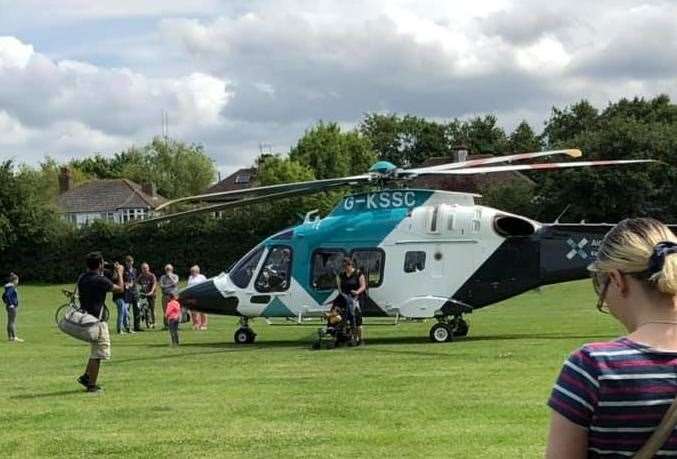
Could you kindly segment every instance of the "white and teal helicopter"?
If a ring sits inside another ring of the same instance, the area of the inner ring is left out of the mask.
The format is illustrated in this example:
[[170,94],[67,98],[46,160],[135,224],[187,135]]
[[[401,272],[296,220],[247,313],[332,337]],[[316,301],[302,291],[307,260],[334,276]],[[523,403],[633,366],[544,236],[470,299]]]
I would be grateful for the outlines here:
[[227,201],[148,220],[153,222],[205,212],[211,212],[354,185],[374,185],[375,190],[346,196],[324,219],[309,211],[302,224],[271,236],[255,247],[227,271],[180,292],[180,302],[189,309],[215,314],[238,316],[241,324],[233,336],[236,344],[254,343],[256,335],[250,326],[250,319],[283,317],[299,319],[321,316],[337,293],[336,275],[345,256],[352,256],[368,281],[368,296],[362,312],[364,316],[386,316],[417,319],[435,318],[429,336],[433,342],[444,342],[467,334],[469,326],[463,316],[478,309],[543,285],[586,278],[586,268],[610,225],[564,224],[547,224],[475,203],[477,195],[467,193],[388,187],[422,175],[484,174],[498,172],[645,163],[653,160],[585,161],[555,163],[490,165],[500,163],[560,155],[581,157],[580,149],[567,149],[479,159],[422,168],[400,169],[388,162],[378,161],[365,175],[269,186],[187,197],[167,203],[165,207],[181,202],[222,199]]

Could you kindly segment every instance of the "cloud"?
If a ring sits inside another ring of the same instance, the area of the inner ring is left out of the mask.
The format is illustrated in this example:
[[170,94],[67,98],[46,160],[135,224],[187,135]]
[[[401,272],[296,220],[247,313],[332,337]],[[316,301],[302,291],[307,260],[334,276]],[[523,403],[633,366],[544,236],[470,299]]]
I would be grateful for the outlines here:
[[[442,2],[430,0],[387,0],[334,2],[327,0],[230,1],[204,0],[194,3],[172,1],[161,4],[143,1],[100,2],[87,8],[81,0],[68,0],[69,7],[57,12],[56,2],[23,2],[10,13],[31,18],[25,33],[0,38],[0,132],[0,152],[21,151],[35,158],[46,152],[77,156],[99,149],[111,152],[134,143],[144,143],[160,130],[160,111],[169,112],[170,135],[202,144],[223,169],[251,164],[260,143],[271,143],[281,153],[319,119],[355,126],[364,112],[407,112],[440,120],[494,113],[508,130],[526,117],[537,131],[553,106],[563,106],[585,98],[600,106],[620,97],[653,96],[662,91],[677,98],[677,31],[673,25],[677,5],[663,1],[600,0],[593,2],[495,0],[484,2]],[[44,20],[62,28],[54,45],[42,35]],[[79,34],[93,38],[78,41]]]
[[[16,133],[18,128],[53,133],[53,143],[42,148],[48,151],[54,149],[58,152],[69,150],[76,154],[119,145],[124,138],[129,144],[134,140],[148,140],[150,132],[159,131],[161,110],[167,111],[173,123],[180,125],[187,131],[191,128],[218,124],[221,112],[232,97],[228,81],[200,72],[173,78],[151,78],[126,68],[105,68],[77,61],[53,61],[13,37],[0,37],[0,106],[6,122],[0,126],[0,133],[10,130]],[[89,146],[77,140],[78,136],[91,142]]]

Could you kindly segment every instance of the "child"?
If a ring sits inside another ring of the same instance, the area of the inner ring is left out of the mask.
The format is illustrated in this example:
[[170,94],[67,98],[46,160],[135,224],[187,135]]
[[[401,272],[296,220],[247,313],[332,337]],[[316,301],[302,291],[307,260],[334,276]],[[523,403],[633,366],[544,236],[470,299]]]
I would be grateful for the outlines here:
[[181,306],[178,300],[178,294],[174,292],[170,295],[171,299],[168,303],[165,314],[165,318],[167,319],[171,340],[171,346],[178,346],[179,342],[178,329],[182,314]]
[[16,342],[20,343],[24,341],[16,336],[16,319],[19,302],[18,293],[16,288],[19,282],[19,277],[14,273],[10,273],[8,279],[8,283],[4,286],[5,290],[2,296],[2,299],[5,304],[8,318],[7,328],[8,338],[10,342]]

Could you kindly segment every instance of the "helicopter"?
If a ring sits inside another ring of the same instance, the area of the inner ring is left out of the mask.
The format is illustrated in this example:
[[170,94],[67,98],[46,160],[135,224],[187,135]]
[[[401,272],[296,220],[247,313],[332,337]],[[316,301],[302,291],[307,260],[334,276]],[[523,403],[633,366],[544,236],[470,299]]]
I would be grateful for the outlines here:
[[241,344],[255,343],[256,335],[250,323],[253,318],[293,318],[299,320],[322,316],[338,293],[337,278],[344,257],[352,257],[367,280],[367,296],[361,308],[363,316],[434,320],[428,336],[435,343],[452,341],[454,337],[468,335],[469,325],[465,316],[476,310],[541,286],[585,278],[588,274],[586,269],[612,225],[544,223],[476,203],[477,194],[460,192],[406,188],[406,182],[418,176],[476,174],[526,170],[534,171],[578,167],[609,166],[656,162],[650,159],[632,160],[585,161],[515,164],[511,162],[561,155],[577,158],[583,154],[579,149],[562,149],[469,160],[428,167],[402,169],[386,161],[378,161],[363,175],[266,186],[186,197],[165,203],[157,211],[184,202],[220,201],[195,208],[152,218],[142,223],[159,222],[206,212],[212,212],[345,187],[371,185],[372,189],[345,196],[324,219],[314,211],[308,212],[301,224],[270,236],[249,251],[227,271],[179,292],[179,300],[184,307],[201,312],[239,317],[239,326],[234,333],[234,343]]

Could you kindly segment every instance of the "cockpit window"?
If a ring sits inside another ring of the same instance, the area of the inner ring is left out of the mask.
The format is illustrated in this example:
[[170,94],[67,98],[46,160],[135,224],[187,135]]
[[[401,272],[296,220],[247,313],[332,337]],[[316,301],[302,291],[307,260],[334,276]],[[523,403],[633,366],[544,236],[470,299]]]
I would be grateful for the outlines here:
[[230,276],[231,281],[239,288],[246,288],[249,284],[258,264],[264,249],[263,247],[262,247],[252,252],[239,262],[237,264],[231,271]]
[[290,278],[292,251],[291,247],[283,246],[273,246],[270,250],[256,280],[255,285],[256,290],[260,292],[277,292],[286,291],[290,285]]

